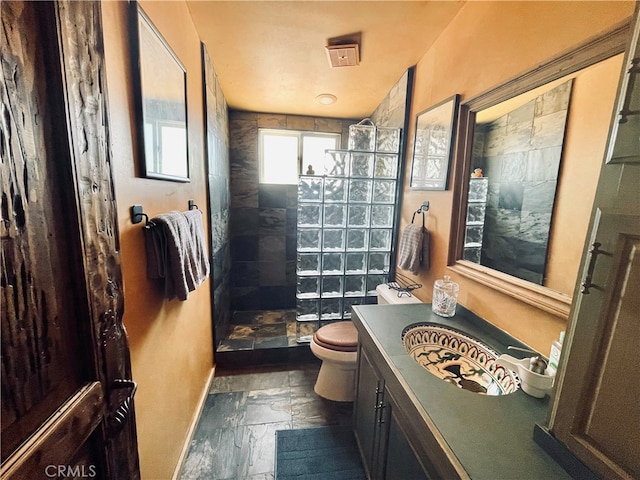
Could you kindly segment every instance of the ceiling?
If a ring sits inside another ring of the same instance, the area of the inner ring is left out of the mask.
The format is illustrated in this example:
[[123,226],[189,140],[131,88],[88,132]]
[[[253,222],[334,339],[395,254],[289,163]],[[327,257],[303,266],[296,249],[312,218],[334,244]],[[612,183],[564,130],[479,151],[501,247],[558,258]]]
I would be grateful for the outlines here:
[[[464,1],[326,1],[320,0],[248,1],[186,0],[201,40],[206,44],[229,108],[260,112],[296,114],[340,118],[364,118],[372,113],[407,69],[417,63],[437,37],[463,6]],[[356,66],[331,68],[325,48],[331,38],[360,34],[360,63]],[[324,93],[335,95],[338,101],[331,105],[321,105],[315,98]]]

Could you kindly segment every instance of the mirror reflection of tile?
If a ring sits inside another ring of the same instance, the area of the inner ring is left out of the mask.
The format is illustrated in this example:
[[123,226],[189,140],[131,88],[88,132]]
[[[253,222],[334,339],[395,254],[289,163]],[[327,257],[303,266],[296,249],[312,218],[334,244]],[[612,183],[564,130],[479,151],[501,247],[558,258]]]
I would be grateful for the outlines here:
[[478,128],[474,146],[473,168],[480,166],[489,182],[480,264],[539,284],[543,284],[552,215],[572,84],[569,80],[512,111]]

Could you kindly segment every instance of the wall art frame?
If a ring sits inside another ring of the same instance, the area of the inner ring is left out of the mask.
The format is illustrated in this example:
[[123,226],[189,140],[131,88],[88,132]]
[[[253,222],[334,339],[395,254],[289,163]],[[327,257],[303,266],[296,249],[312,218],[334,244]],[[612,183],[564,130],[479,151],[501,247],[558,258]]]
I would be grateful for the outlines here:
[[148,178],[182,182],[190,182],[189,176],[186,77],[187,73],[184,66],[167,42],[137,1],[132,1],[130,5],[130,22],[132,45],[132,75],[133,79],[137,137],[137,148],[142,176]]
[[447,190],[449,173],[455,137],[455,128],[461,95],[457,94],[417,114],[415,124],[410,188],[414,190]]

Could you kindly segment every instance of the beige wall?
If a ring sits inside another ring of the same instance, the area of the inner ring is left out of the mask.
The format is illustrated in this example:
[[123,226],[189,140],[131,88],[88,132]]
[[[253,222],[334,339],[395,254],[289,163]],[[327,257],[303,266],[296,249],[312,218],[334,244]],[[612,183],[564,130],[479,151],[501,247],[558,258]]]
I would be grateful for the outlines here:
[[581,71],[574,79],[572,90],[569,119],[565,136],[563,158],[552,227],[553,234],[550,240],[546,285],[553,290],[572,296],[575,285],[582,253],[582,240],[586,239],[590,216],[600,170],[604,156],[614,102],[623,60],[623,53]]
[[[189,296],[188,301],[164,300],[161,289],[146,279],[146,263],[141,224],[131,225],[129,209],[132,204],[142,204],[146,213],[151,216],[171,210],[186,210],[188,199],[194,199],[197,205],[206,206],[206,180],[203,153],[204,145],[200,43],[185,3],[141,1],[141,5],[187,69],[189,148],[191,183],[180,183],[140,178],[133,142],[136,126],[133,121],[133,106],[128,49],[127,14],[128,2],[102,2],[114,173],[118,209],[125,294],[124,322],[128,332],[131,351],[133,376],[139,387],[135,399],[142,479],[166,479],[172,476],[213,364],[211,318],[210,284],[208,280]],[[203,216],[207,230],[207,215]]]
[[[500,84],[628,18],[633,12],[633,2],[468,2],[417,65],[411,116],[457,93],[463,102]],[[562,215],[565,229],[564,240],[552,251],[552,255],[567,254],[573,271],[555,277],[554,288],[572,293],[576,270],[575,261],[580,257],[585,236],[585,226],[575,226],[576,219],[589,214],[600,164],[602,160],[621,64],[619,58],[592,72],[575,86],[574,97],[578,106],[569,115],[579,119],[569,127],[564,161],[568,167],[562,174],[573,176],[560,193],[563,205],[575,203],[575,207],[566,208]],[[411,143],[408,152],[401,230],[410,222],[414,210],[425,200],[431,201],[427,227],[431,230],[432,266],[430,272],[420,274],[418,279],[424,286],[415,294],[424,301],[431,301],[433,282],[448,272],[460,285],[460,304],[547,355],[552,341],[565,326],[565,321],[470,280],[453,274],[446,268],[452,212],[452,191],[413,191],[408,188],[411,162]],[[577,203],[571,198],[577,191],[582,192]],[[409,132],[409,138],[413,138],[413,125]],[[583,160],[587,166],[580,170]]]

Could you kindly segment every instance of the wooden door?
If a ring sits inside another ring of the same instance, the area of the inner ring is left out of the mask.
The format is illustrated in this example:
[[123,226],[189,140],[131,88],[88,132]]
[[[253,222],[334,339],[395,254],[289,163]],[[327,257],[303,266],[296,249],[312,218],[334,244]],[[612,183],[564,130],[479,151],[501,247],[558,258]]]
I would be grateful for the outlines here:
[[611,147],[601,173],[591,223],[591,233],[586,245],[581,277],[574,296],[574,302],[550,416],[549,429],[585,464],[603,478],[640,478],[640,383],[636,379],[640,340],[640,199],[640,53],[638,41],[640,33],[639,5],[636,10],[634,35],[627,52],[618,103],[610,140]]
[[53,2],[1,1],[0,8],[2,29],[0,41],[0,138],[2,275],[1,280],[2,326],[2,423],[0,476],[4,479],[77,478],[99,478],[122,479],[139,478],[133,393],[128,345],[122,322],[123,298],[116,212],[110,164],[100,2]]

